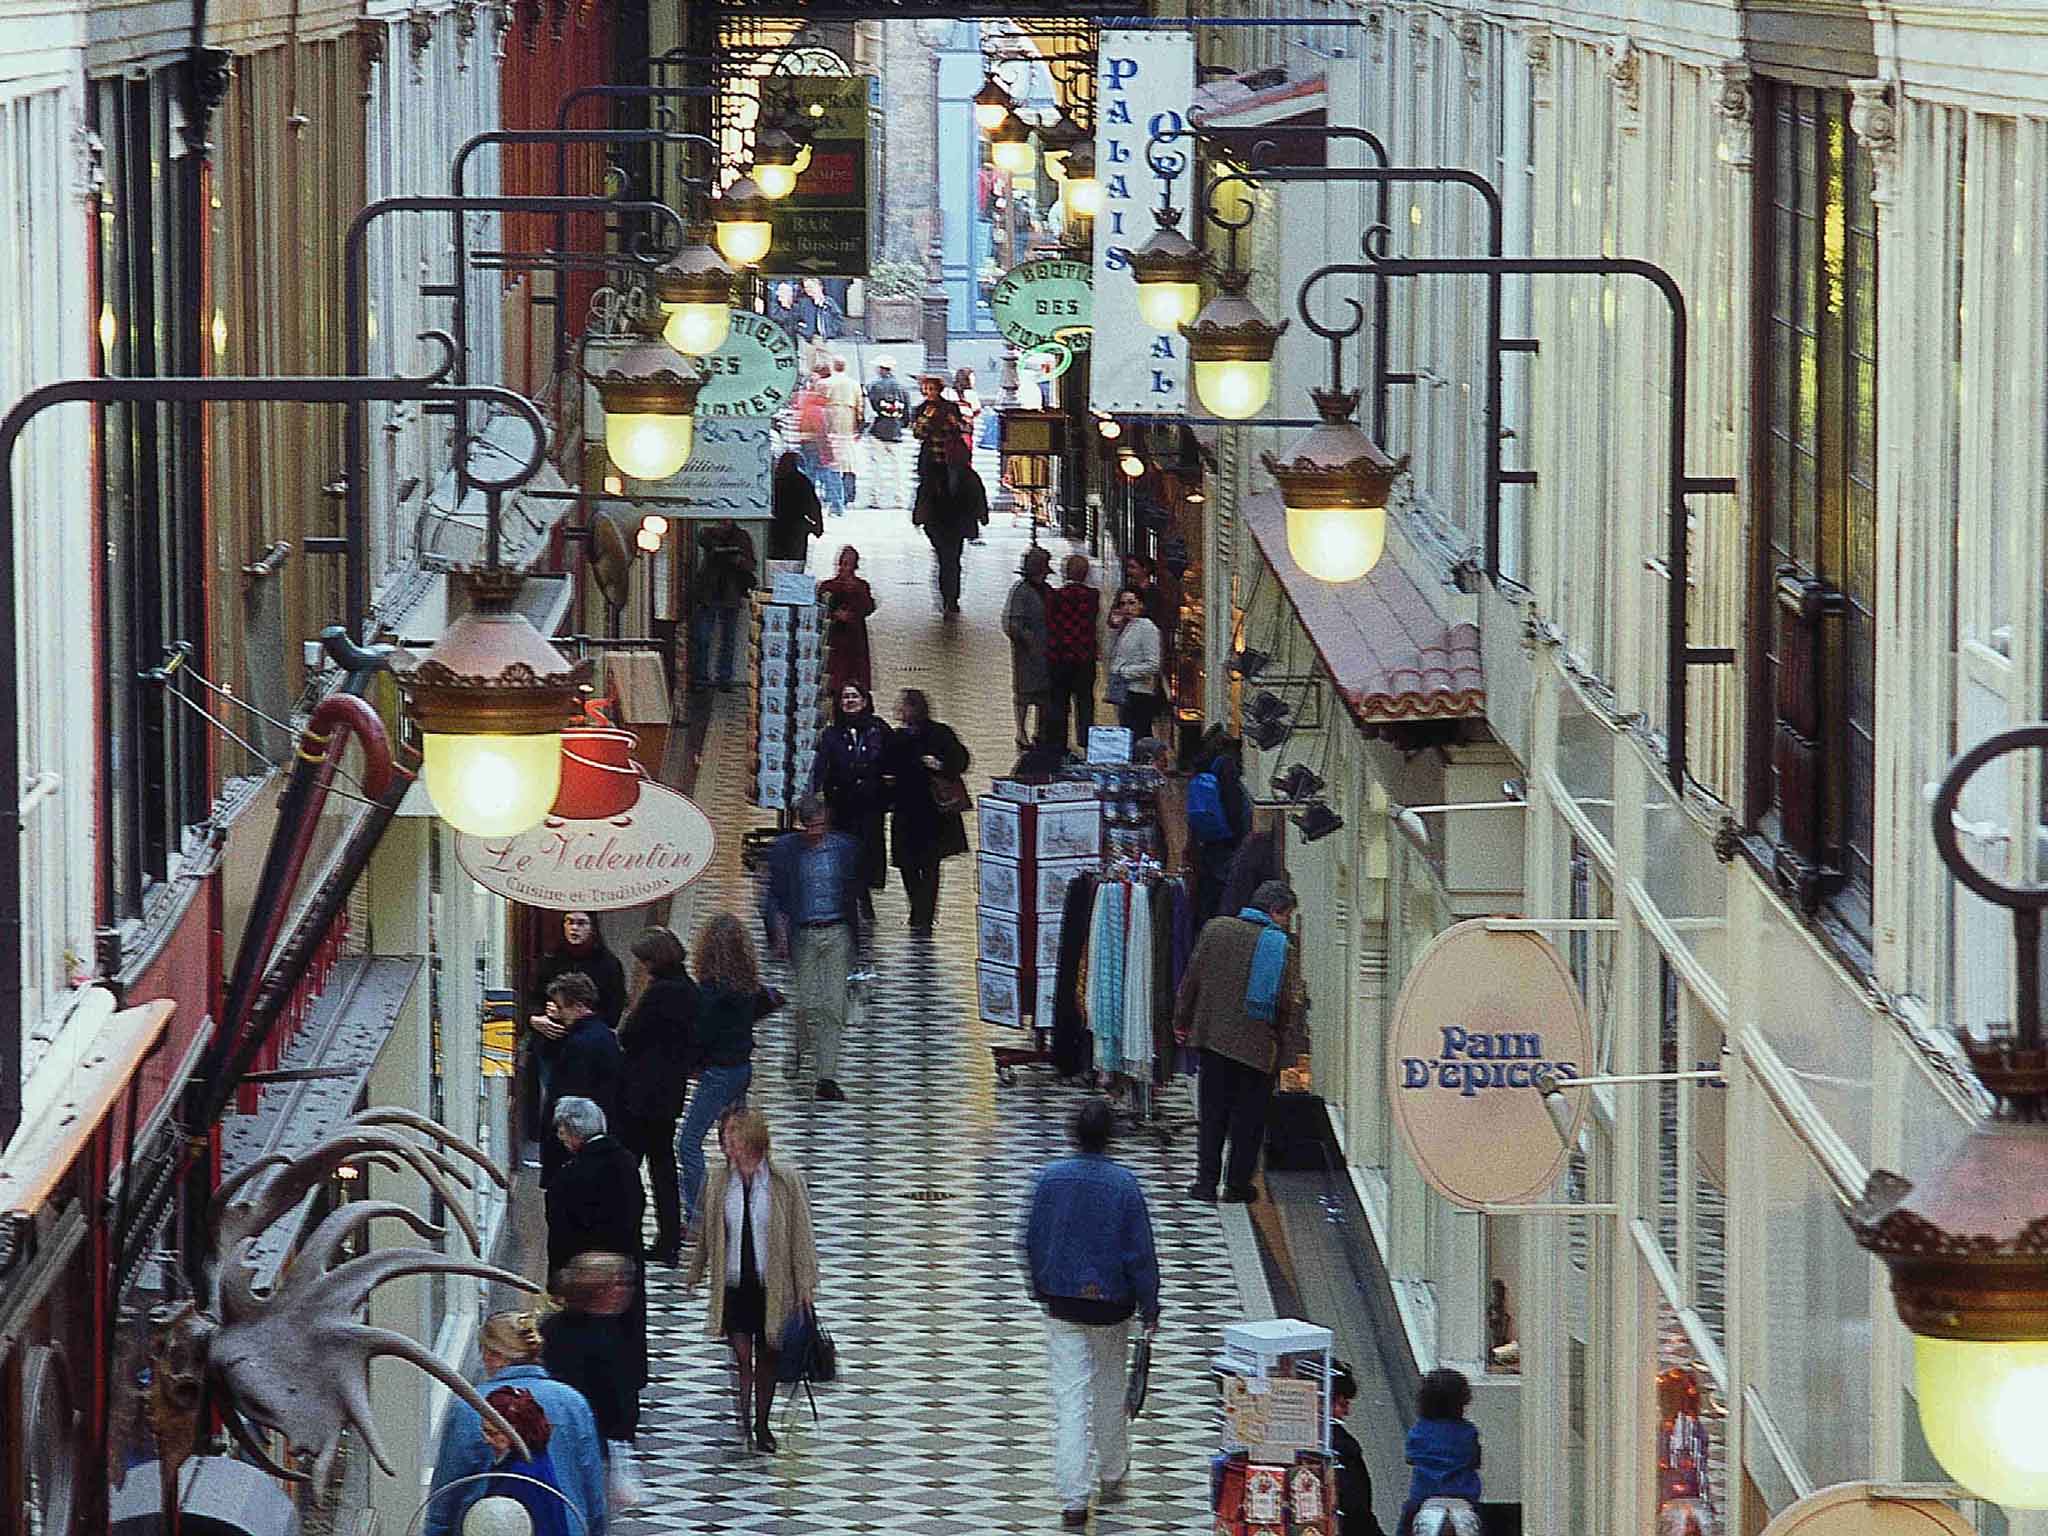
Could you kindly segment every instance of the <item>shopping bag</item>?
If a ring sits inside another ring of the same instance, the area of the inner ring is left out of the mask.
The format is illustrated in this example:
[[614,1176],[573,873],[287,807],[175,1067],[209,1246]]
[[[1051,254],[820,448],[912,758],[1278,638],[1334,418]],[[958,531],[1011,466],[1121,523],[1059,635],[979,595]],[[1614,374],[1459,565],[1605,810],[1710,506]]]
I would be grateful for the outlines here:
[[1152,1351],[1152,1334],[1142,1331],[1135,1342],[1131,1357],[1124,1405],[1127,1418],[1135,1419],[1141,1414],[1147,1398]]

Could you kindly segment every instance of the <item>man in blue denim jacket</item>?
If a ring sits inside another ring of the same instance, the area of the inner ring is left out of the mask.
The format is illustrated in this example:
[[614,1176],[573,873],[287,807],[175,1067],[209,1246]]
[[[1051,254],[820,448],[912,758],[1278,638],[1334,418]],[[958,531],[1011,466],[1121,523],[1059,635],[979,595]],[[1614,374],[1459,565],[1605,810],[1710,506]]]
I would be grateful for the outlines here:
[[1022,1258],[1032,1294],[1045,1308],[1048,1368],[1053,1409],[1054,1475],[1065,1527],[1082,1528],[1087,1522],[1090,1496],[1098,1475],[1105,1504],[1121,1498],[1129,1457],[1124,1405],[1126,1351],[1133,1317],[1139,1315],[1148,1334],[1158,1328],[1160,1279],[1148,1206],[1135,1175],[1106,1156],[1114,1121],[1107,1103],[1091,1098],[1076,1111],[1069,1129],[1079,1155],[1048,1164],[1037,1176],[1021,1238]]
[[828,810],[821,796],[809,794],[799,798],[794,809],[799,828],[778,838],[770,847],[763,917],[771,954],[792,962],[794,1016],[785,1063],[786,1076],[793,1085],[800,1080],[803,1056],[815,1047],[816,1099],[843,1103],[845,1096],[836,1081],[841,1034],[850,1010],[848,978],[861,951],[860,898],[865,891],[860,872],[860,845],[851,835],[832,830]]

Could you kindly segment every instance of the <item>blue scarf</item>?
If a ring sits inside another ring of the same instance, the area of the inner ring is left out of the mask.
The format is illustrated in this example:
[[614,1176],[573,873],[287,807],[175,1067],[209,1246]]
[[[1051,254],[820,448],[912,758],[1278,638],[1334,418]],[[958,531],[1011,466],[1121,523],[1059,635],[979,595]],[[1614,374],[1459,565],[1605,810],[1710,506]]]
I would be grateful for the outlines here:
[[1255,1021],[1270,1022],[1274,1019],[1279,991],[1283,977],[1288,943],[1287,933],[1262,909],[1247,905],[1237,914],[1240,919],[1261,925],[1264,930],[1258,938],[1251,965],[1245,1000],[1248,1016]]

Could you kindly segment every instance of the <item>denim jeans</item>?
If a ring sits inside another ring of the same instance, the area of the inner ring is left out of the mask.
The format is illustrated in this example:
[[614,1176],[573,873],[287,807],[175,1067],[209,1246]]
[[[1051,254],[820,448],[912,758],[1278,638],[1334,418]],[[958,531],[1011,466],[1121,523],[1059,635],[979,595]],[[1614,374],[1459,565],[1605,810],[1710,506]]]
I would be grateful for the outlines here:
[[[716,605],[703,600],[694,609],[692,670],[696,681],[704,685],[728,685],[737,682],[736,668],[741,611],[741,605]],[[713,655],[714,637],[717,645],[717,655]]]
[[694,1227],[706,1176],[705,1137],[726,1107],[743,1099],[752,1077],[751,1063],[734,1066],[711,1066],[700,1070],[677,1137],[677,1157],[681,1172],[681,1189],[685,1226]]

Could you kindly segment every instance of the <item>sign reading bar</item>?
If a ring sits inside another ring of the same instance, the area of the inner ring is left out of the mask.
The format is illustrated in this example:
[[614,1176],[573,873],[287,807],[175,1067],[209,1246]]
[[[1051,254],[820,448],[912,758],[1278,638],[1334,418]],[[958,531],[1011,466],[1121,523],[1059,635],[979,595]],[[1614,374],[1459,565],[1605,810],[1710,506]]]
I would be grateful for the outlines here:
[[[1138,313],[1137,288],[1124,253],[1144,243],[1157,228],[1151,210],[1158,202],[1158,185],[1146,162],[1145,149],[1153,133],[1183,127],[1182,114],[1194,93],[1193,34],[1105,28],[1100,35],[1098,56],[1096,149],[1097,173],[1103,188],[1103,208],[1094,221],[1094,341],[1089,404],[1098,409],[1124,414],[1178,415],[1187,411],[1185,347],[1181,336],[1154,332]],[[1188,172],[1183,172],[1179,204],[1186,206]],[[1187,159],[1191,145],[1185,139],[1174,146]]]
[[702,874],[712,859],[716,839],[710,820],[696,804],[672,788],[642,781],[636,801],[620,816],[582,820],[550,816],[539,826],[512,838],[485,838],[462,834],[454,839],[459,863],[480,885],[511,900],[554,910],[614,910],[642,905],[674,894]]
[[706,417],[772,417],[791,396],[798,380],[799,363],[796,342],[781,325],[754,311],[734,310],[728,338],[716,351],[697,360],[704,378],[696,406],[700,434]]
[[997,330],[1018,348],[1032,349],[1058,339],[1072,354],[1088,351],[1093,317],[1093,270],[1088,264],[1075,260],[1051,258],[1026,262],[1010,270],[994,286],[989,300]]
[[764,272],[802,276],[866,277],[869,267],[868,193],[870,77],[791,76],[777,80],[777,95],[805,118],[813,155],[789,196],[771,204],[772,241]]
[[1537,1069],[1544,1068],[1560,1081],[1589,1074],[1592,1035],[1577,985],[1555,948],[1535,932],[1492,932],[1477,918],[1444,930],[1424,951],[1401,989],[1387,1043],[1386,1083],[1395,1125],[1424,1179],[1447,1199],[1468,1209],[1526,1203],[1543,1198],[1563,1171],[1585,1109],[1583,1093],[1575,1093],[1573,1136],[1565,1139],[1534,1086]]

